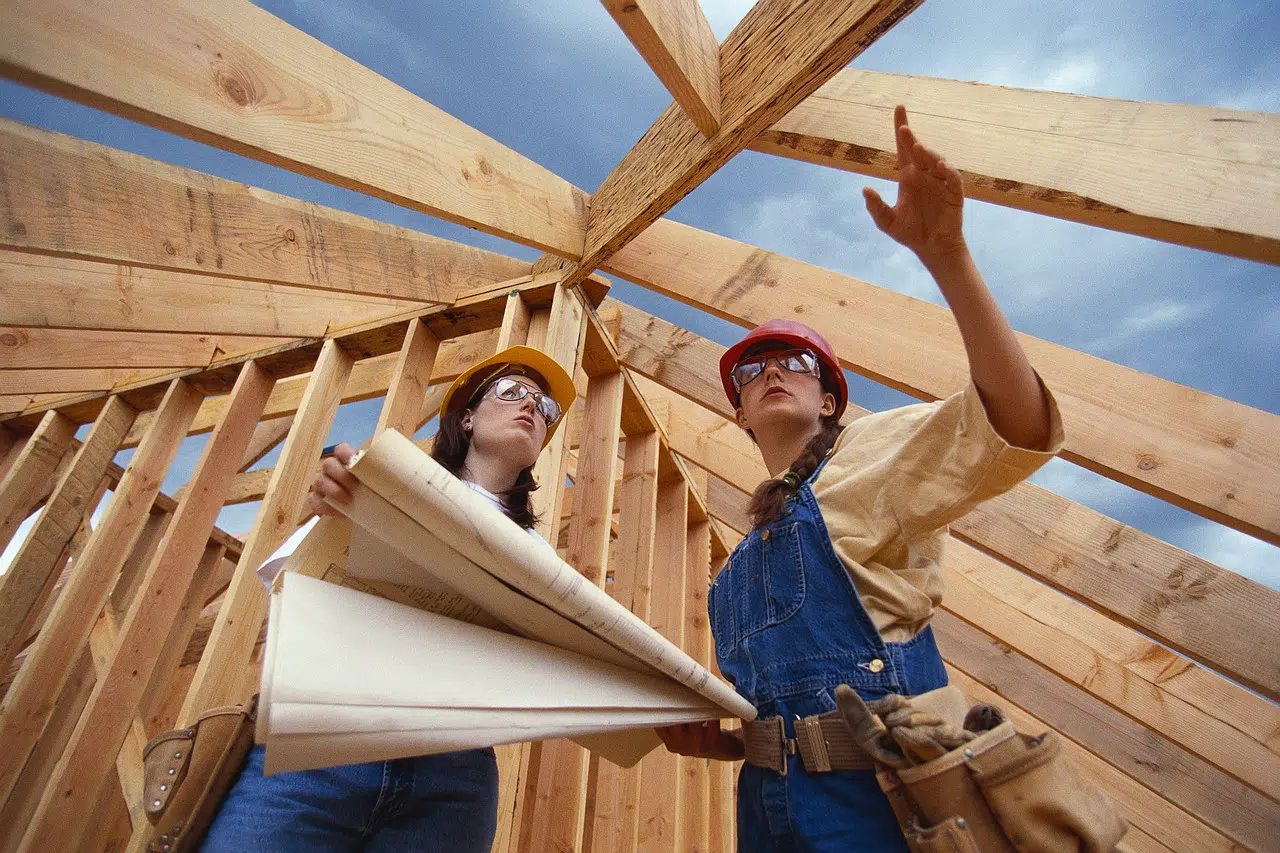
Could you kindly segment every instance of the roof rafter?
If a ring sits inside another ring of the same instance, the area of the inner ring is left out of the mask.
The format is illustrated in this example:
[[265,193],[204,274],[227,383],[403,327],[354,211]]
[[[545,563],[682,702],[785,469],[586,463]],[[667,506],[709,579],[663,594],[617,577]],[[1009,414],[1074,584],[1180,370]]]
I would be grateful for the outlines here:
[[720,72],[719,45],[697,0],[602,0],[606,9],[688,116],[706,137],[714,135],[720,127]]
[[[1280,417],[1026,335],[1018,335],[1031,360],[1060,403],[1068,437],[1062,456],[1093,471],[1274,544],[1280,544]],[[654,224],[605,263],[607,271],[748,328],[782,314],[806,322],[827,336],[847,368],[923,400],[938,399],[960,390],[969,380],[967,359],[954,318],[946,308],[746,244],[664,219]]]
[[895,181],[898,173],[891,118],[895,104],[907,105],[914,130],[964,173],[966,194],[975,199],[1259,261],[1280,262],[1280,115],[1180,104],[1143,103],[846,68],[750,144],[751,149]]
[[578,255],[585,231],[585,193],[554,174],[246,0],[207,3],[130,0],[88,7],[65,0],[0,7],[0,75],[140,122],[458,223],[564,254]]
[[720,47],[721,126],[714,136],[706,138],[678,104],[671,104],[592,195],[581,262],[567,280],[572,283],[582,279],[662,215],[916,7],[922,0],[813,0],[799,5],[791,0],[759,0]]

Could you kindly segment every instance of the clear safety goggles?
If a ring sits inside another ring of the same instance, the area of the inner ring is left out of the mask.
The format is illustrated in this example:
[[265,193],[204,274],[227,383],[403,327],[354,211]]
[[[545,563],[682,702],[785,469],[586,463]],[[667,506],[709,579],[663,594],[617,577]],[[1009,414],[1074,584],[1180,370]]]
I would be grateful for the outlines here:
[[531,395],[534,397],[537,411],[544,419],[548,427],[556,423],[562,415],[562,408],[553,398],[532,388],[513,377],[502,377],[491,384],[482,396],[491,396],[504,402],[519,402]]
[[739,390],[759,377],[765,370],[770,360],[776,361],[781,368],[794,373],[811,375],[821,378],[818,356],[809,349],[797,348],[779,351],[764,352],[741,360],[731,370],[730,377],[735,389]]

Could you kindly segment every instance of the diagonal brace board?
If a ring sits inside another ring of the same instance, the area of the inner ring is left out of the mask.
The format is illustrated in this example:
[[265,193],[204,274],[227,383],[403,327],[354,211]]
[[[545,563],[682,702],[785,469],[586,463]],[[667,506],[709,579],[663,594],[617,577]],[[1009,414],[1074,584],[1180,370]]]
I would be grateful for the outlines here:
[[635,237],[882,35],[920,4],[921,0],[840,0],[760,0],[720,47],[721,79],[721,125],[714,137],[706,138],[678,104],[671,104],[592,196],[581,262],[567,281],[580,282],[613,253]]

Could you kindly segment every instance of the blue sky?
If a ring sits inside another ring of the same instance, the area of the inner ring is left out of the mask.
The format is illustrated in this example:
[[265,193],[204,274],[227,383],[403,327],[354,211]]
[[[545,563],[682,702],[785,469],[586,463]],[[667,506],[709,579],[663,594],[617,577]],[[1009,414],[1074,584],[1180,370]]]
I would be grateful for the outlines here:
[[[367,0],[294,0],[261,6],[587,190],[594,190],[671,99],[596,0]],[[1276,414],[1280,407],[1280,269],[969,201],[965,226],[980,267],[1016,329]],[[929,0],[855,62],[857,67],[1128,99],[1170,101],[1280,113],[1280,12],[1270,2],[1176,2]],[[869,179],[747,152],[735,159],[668,214],[675,219],[933,301],[941,300],[916,260],[875,230],[861,204],[860,189],[869,182],[890,198],[893,189]],[[0,115],[229,178],[523,258],[536,257],[532,250],[2,82]],[[1280,551],[1057,459],[1035,478],[1044,486],[1279,589]],[[613,295],[726,344],[741,333],[737,328],[620,281]],[[372,429],[377,406],[346,406],[332,436],[359,441]],[[722,39],[751,4],[737,0],[702,0],[717,36]],[[911,401],[890,390],[858,378],[853,400],[878,410]],[[249,525],[249,506],[224,512],[223,526],[238,533]],[[193,461],[204,441],[192,440],[181,456]]]

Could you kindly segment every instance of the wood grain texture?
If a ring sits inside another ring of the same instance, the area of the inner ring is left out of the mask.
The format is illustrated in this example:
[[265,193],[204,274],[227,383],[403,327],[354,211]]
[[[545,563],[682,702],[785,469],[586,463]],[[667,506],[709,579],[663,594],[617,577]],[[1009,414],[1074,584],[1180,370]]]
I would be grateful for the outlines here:
[[[1280,607],[1280,593],[1028,482],[978,507],[952,525],[957,537],[1010,563],[1105,614],[1275,699],[1280,697],[1280,660],[1266,650],[1280,644],[1280,626],[1272,616]],[[624,321],[619,345],[624,364],[728,420],[734,415],[718,381],[718,361],[725,348],[637,309],[609,300],[605,305],[618,305]],[[736,429],[713,420],[702,424],[701,448],[714,452],[720,435],[733,436]],[[1170,656],[1148,646],[1153,672],[1174,664]],[[846,420],[864,415],[867,411],[850,404]],[[743,441],[736,442],[749,460],[759,457]],[[724,517],[742,532],[740,513]],[[762,466],[719,470],[754,471],[764,476]],[[755,487],[746,478],[735,482],[748,491]],[[1238,625],[1240,630],[1222,631],[1222,624]]]
[[754,5],[720,47],[721,121],[719,130],[708,139],[677,103],[669,106],[591,197],[586,239],[581,262],[569,279],[572,284],[587,277],[602,262],[646,228],[866,48],[919,4],[919,0],[823,0],[801,4],[785,0],[762,0]]
[[70,370],[113,368],[157,368],[204,367],[221,356],[247,353],[293,341],[292,337],[210,335],[181,333],[141,333],[33,327],[0,327],[0,355],[7,370],[53,369]]
[[984,201],[1272,264],[1280,263],[1280,173],[1280,115],[1180,104],[1147,103],[845,69],[750,144],[752,149],[890,180],[898,178],[891,117],[896,104],[906,105],[915,134],[964,173],[966,196]]
[[39,610],[57,578],[64,554],[77,530],[94,508],[93,497],[137,412],[123,402],[114,397],[105,407],[76,453],[70,466],[54,488],[39,518],[29,531],[0,581],[0,666],[7,666],[32,627]]
[[697,0],[603,0],[606,9],[653,71],[704,136],[711,137],[718,131],[720,124],[720,71],[719,44]]
[[[1280,543],[1280,416],[1229,401],[1023,334],[1021,344],[1060,404],[1067,436],[1062,456],[1095,472],[1272,543]],[[607,270],[746,327],[783,315],[808,323],[829,339],[846,368],[927,401],[959,392],[969,381],[967,361],[954,319],[946,308],[667,220],[661,220],[608,261]]]
[[0,708],[0,801],[9,794],[22,764],[35,746],[55,699],[60,693],[129,552],[130,543],[142,528],[201,398],[191,386],[176,380],[170,387],[147,437],[132,457],[96,529],[74,565],[72,573]]
[[0,205],[4,205],[4,227],[0,227],[0,245],[47,254],[59,254],[196,273],[205,272],[272,283],[431,302],[450,302],[460,292],[490,281],[509,279],[528,272],[527,262],[186,169],[86,141],[0,119]]
[[[70,849],[84,833],[92,830],[81,819],[101,794],[107,774],[132,723],[173,632],[178,634],[167,661],[175,665],[203,602],[200,592],[192,595],[190,587],[207,579],[198,575],[225,492],[252,435],[274,383],[274,378],[252,360],[243,367],[225,414],[206,445],[192,473],[190,484],[174,513],[170,531],[147,568],[137,593],[120,625],[118,640],[65,753],[67,763],[50,781],[24,843],[24,850]],[[217,557],[204,567],[208,571],[222,560],[219,546]]]
[[21,446],[13,463],[0,483],[0,547],[7,545],[19,526],[34,510],[38,502],[48,493],[54,482],[53,477],[74,436],[75,424],[60,413],[51,411],[45,414],[27,441]]
[[536,247],[575,255],[582,249],[585,194],[557,176],[245,0],[214,4],[136,0],[86,8],[68,1],[4,7],[0,15],[0,73],[25,84],[315,178]]
[[386,397],[375,428],[375,435],[388,428],[394,429],[411,438],[417,427],[417,419],[427,387],[430,381],[440,342],[425,326],[420,319],[415,318],[409,325],[401,350],[397,357],[393,374],[390,378]]
[[180,724],[190,724],[204,709],[245,700],[249,697],[238,695],[244,671],[266,616],[267,594],[255,572],[258,566],[293,532],[305,501],[307,486],[353,366],[352,358],[332,339],[325,343],[300,404],[294,425],[287,437],[279,459],[221,607],[206,649],[179,715]]

